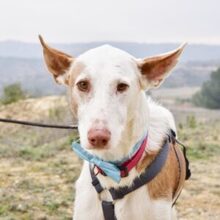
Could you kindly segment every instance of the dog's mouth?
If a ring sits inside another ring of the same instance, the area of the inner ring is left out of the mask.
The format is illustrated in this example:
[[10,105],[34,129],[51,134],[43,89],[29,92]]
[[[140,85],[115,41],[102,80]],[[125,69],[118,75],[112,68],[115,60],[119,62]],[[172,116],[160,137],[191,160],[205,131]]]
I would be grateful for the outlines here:
[[109,144],[105,145],[101,145],[103,144],[99,145],[93,146],[89,144],[89,145],[84,148],[87,150],[93,152],[99,152],[109,150],[111,148]]

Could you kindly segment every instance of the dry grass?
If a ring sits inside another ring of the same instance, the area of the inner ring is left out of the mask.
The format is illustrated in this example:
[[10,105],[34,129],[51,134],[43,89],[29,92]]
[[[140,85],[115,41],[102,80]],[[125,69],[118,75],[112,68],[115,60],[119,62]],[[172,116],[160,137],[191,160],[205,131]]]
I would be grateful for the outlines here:
[[220,184],[219,180],[220,176],[220,168],[219,164],[220,156],[211,158],[210,160],[205,160],[193,161],[191,164],[192,175],[191,179],[187,182],[185,187],[179,199],[177,207],[178,207],[180,219],[183,220],[220,220]]
[[[48,129],[44,130],[35,128],[29,128],[21,126],[5,125],[1,124],[0,137],[0,220],[63,220],[71,219],[73,211],[72,209],[74,200],[74,183],[79,174],[81,163],[70,148],[71,139],[77,134],[72,134],[68,131],[60,131]],[[182,120],[179,129],[179,138],[190,147],[188,152],[191,160],[192,176],[191,180],[186,183],[186,186],[177,204],[181,220],[215,220],[220,219],[220,167],[218,163],[220,159],[220,121],[212,120],[200,121],[196,114],[195,119]],[[54,121],[61,123],[62,118],[67,115],[65,101],[59,102],[60,98],[53,98],[45,98],[41,100],[36,100],[37,103],[47,103],[48,108],[38,104],[34,115],[31,111],[32,105],[27,106],[23,102],[0,109],[0,117],[5,113],[9,117],[14,117],[17,110],[17,118],[24,119],[40,120],[49,122]],[[54,101],[59,110],[51,113]],[[69,117],[65,117],[64,121],[68,123]],[[30,102],[34,104],[35,100]],[[190,111],[188,115],[192,115]],[[178,108],[175,113],[178,113]]]

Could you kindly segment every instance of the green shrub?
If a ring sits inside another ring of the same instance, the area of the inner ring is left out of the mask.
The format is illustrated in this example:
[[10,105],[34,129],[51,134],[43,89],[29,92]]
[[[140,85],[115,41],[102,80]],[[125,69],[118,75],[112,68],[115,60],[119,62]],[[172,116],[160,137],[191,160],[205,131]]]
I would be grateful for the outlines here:
[[1,101],[2,104],[9,104],[15,102],[16,102],[25,98],[26,97],[25,93],[22,89],[20,84],[18,83],[14,83],[16,84],[12,84],[5,87],[3,91],[3,97]]
[[208,108],[215,109],[219,109],[220,107],[220,67],[219,69],[211,73],[211,77],[209,81],[205,82],[202,86],[201,91],[197,92],[192,98],[192,102],[197,106],[207,107]]
[[187,125],[188,127],[193,129],[196,128],[197,122],[196,124],[196,119],[194,115],[191,115],[187,116],[187,120],[186,118],[187,122]]

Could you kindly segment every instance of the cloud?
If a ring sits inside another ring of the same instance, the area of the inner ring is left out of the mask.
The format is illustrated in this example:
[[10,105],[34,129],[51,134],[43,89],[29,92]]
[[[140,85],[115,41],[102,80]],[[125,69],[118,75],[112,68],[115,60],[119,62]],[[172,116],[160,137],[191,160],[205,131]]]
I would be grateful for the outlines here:
[[37,41],[37,36],[39,32],[48,40],[54,42],[72,42],[95,41],[107,40],[122,41],[151,42],[176,42],[187,41],[211,43],[220,43],[220,29],[218,28],[220,19],[220,14],[218,11],[220,4],[219,0],[178,0],[168,0],[164,1],[158,0],[113,0],[109,1],[99,0],[64,0],[60,1],[48,0],[39,0],[37,1],[23,0],[16,1],[12,0],[2,0],[0,3],[0,25],[1,31],[0,40],[13,39],[25,41]]

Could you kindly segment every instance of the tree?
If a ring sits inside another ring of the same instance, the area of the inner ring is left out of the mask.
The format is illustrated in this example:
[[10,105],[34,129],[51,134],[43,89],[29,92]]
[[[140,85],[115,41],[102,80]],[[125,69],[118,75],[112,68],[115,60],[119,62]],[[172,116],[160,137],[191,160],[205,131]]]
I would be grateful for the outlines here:
[[9,85],[5,87],[4,86],[3,94],[2,103],[4,104],[8,104],[19,101],[20,100],[25,98],[26,97],[25,93],[22,89],[20,84],[19,83],[16,83]]
[[211,77],[209,81],[205,82],[202,86],[201,90],[194,95],[192,99],[192,100],[195,105],[209,108],[214,109],[219,109],[220,107],[220,68],[215,71],[211,73]]

